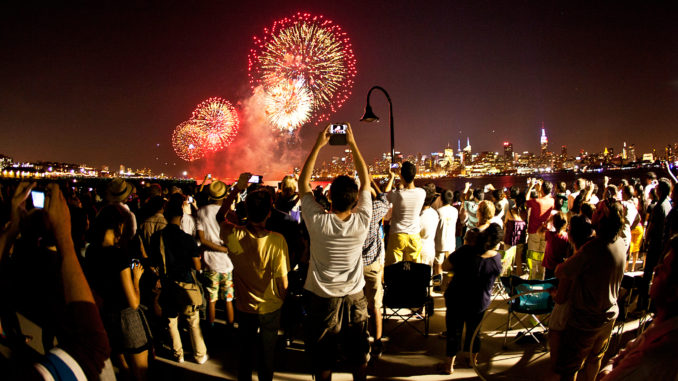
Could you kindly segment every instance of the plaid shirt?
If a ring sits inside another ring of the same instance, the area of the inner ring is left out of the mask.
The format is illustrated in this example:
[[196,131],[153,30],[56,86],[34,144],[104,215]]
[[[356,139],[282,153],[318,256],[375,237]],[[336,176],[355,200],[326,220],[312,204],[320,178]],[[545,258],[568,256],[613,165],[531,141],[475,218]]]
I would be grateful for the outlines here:
[[381,193],[372,202],[372,215],[366,240],[363,246],[362,255],[364,266],[370,265],[378,259],[383,245],[383,241],[379,234],[379,229],[381,221],[388,212],[390,208],[390,205],[386,197],[386,193]]

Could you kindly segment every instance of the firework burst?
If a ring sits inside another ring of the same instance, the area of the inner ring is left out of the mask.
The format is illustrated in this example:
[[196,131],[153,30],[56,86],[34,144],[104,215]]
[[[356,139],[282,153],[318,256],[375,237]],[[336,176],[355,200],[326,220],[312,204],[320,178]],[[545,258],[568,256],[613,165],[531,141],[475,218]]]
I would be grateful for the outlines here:
[[265,106],[266,114],[271,124],[282,131],[292,132],[304,123],[309,120],[313,105],[313,99],[311,93],[304,85],[303,80],[291,81],[283,79],[276,85],[271,87],[265,95]]
[[202,128],[205,134],[203,150],[207,152],[213,152],[221,150],[231,144],[238,132],[239,126],[239,120],[237,112],[233,106],[227,101],[218,97],[213,97],[201,103],[192,113],[191,121]]
[[191,120],[178,124],[172,135],[172,145],[175,152],[180,159],[187,161],[193,161],[203,158],[205,154],[204,147],[207,136],[205,130]]
[[330,112],[334,112],[341,107],[350,94],[356,72],[356,62],[349,37],[340,27],[322,16],[316,16],[306,13],[298,13],[291,17],[276,21],[270,29],[265,29],[262,37],[254,37],[254,45],[248,57],[250,82],[253,88],[262,85],[268,94],[279,85],[282,78],[294,83],[302,81],[312,97],[312,111],[317,117],[317,121],[327,120]]

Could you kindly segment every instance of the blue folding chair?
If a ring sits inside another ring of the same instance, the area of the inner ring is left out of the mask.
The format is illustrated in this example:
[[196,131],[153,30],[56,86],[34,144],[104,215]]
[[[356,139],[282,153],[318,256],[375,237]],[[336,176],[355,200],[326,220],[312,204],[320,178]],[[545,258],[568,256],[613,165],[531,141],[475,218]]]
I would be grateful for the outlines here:
[[[513,328],[512,319],[514,317],[527,330],[522,337],[530,336],[539,344],[543,343],[535,334],[535,329],[540,328],[544,335],[548,330],[548,320],[553,309],[554,303],[548,290],[555,287],[559,281],[555,278],[544,280],[526,280],[516,276],[510,277],[502,277],[501,282],[506,286],[510,299],[508,303],[508,309],[506,329],[504,337],[504,346],[506,346],[508,331]],[[532,320],[532,324],[527,324],[526,319]],[[516,337],[513,342],[517,341],[520,337]],[[522,318],[517,314],[523,314]],[[537,318],[541,315],[541,319]]]

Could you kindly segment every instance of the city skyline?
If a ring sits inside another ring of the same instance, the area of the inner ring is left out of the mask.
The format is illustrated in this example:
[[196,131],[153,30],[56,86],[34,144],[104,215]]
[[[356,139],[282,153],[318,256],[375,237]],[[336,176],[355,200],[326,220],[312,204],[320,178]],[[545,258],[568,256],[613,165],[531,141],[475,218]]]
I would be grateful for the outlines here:
[[[382,118],[379,124],[359,122],[368,88],[377,83],[387,89],[394,103],[395,149],[404,152],[434,152],[469,137],[475,151],[501,152],[503,141],[511,141],[515,152],[539,152],[540,124],[545,123],[550,149],[557,153],[564,144],[572,154],[582,149],[591,152],[634,143],[638,152],[660,151],[665,146],[658,141],[678,141],[678,29],[674,4],[629,5],[625,4],[529,4],[493,3],[491,7],[475,2],[368,2],[349,1],[326,4],[302,1],[296,2],[221,3],[209,1],[194,6],[177,2],[137,5],[3,5],[0,14],[5,47],[0,53],[0,152],[24,161],[48,160],[150,169],[177,175],[186,170],[197,171],[216,166],[228,167],[221,154],[212,161],[188,164],[177,158],[170,146],[171,132],[199,102],[214,96],[224,97],[242,110],[251,94],[247,79],[247,57],[252,38],[275,20],[303,10],[323,15],[339,24],[351,39],[357,62],[357,76],[350,96],[329,121],[350,121],[366,158],[372,159],[388,150],[388,105],[381,95],[372,96],[373,111]],[[302,127],[289,159],[299,166],[321,127],[311,124]],[[248,134],[245,125],[240,134],[254,147],[262,131]],[[329,147],[321,157],[330,157],[341,150]]]

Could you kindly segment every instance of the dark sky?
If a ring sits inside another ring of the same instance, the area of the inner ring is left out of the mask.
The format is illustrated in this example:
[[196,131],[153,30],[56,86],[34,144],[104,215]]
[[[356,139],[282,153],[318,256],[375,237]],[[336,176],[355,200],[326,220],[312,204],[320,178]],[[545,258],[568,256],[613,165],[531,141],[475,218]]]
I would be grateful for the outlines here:
[[[571,154],[579,150],[600,151],[607,145],[619,150],[623,141],[636,144],[640,153],[678,140],[678,13],[675,6],[641,4],[574,5],[541,1],[486,2],[476,1],[374,1],[370,2],[218,1],[187,5],[183,2],[149,1],[126,6],[113,2],[95,5],[77,2],[48,7],[25,5],[21,8],[0,7],[0,152],[21,160],[53,160],[100,165],[146,167],[174,174],[188,168],[170,149],[171,130],[188,117],[196,104],[211,96],[221,96],[235,103],[251,95],[247,75],[247,55],[252,38],[275,20],[302,11],[321,14],[342,26],[352,39],[358,70],[353,95],[332,119],[351,121],[366,159],[370,160],[389,149],[387,102],[379,93],[372,94],[372,105],[383,121],[378,124],[359,123],[367,90],[375,83],[387,88],[394,102],[396,150],[411,153],[436,151],[469,135],[474,151],[499,151],[504,140],[512,141],[517,152],[538,150],[540,122],[544,121],[552,149],[567,145]],[[301,129],[304,152],[316,136],[318,127],[311,125]]]

